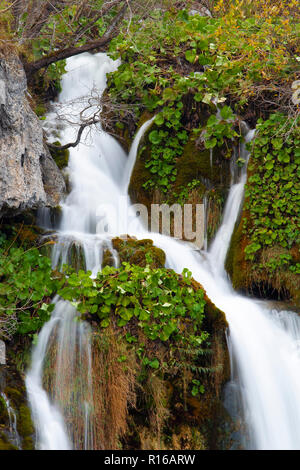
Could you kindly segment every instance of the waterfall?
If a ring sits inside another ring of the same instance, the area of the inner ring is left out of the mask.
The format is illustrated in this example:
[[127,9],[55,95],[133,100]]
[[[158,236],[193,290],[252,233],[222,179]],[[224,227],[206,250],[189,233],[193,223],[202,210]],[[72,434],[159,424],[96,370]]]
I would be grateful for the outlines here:
[[152,118],[144,123],[139,130],[133,143],[130,150],[123,178],[123,185],[126,196],[128,193],[128,189],[132,172],[135,164],[138,149],[141,138],[153,122],[154,118]]
[[[149,120],[136,135],[128,160],[121,148],[114,139],[103,132],[99,123],[94,129],[84,132],[84,141],[76,149],[71,149],[68,170],[72,191],[62,203],[62,221],[57,235],[58,241],[53,252],[53,266],[59,266],[70,261],[72,247],[82,252],[86,269],[91,270],[93,275],[101,268],[103,248],[108,247],[112,252],[111,239],[114,235],[128,234],[143,238],[152,238],[155,244],[166,252],[167,266],[180,274],[185,267],[191,271],[194,278],[202,284],[211,300],[225,313],[229,324],[228,342],[232,366],[232,386],[237,392],[235,397],[242,412],[247,428],[247,437],[244,446],[253,449],[300,449],[300,406],[298,398],[300,390],[300,379],[297,372],[300,365],[299,343],[300,337],[300,324],[296,314],[283,311],[275,313],[264,303],[238,295],[233,289],[224,270],[224,262],[232,234],[241,206],[246,178],[246,166],[237,183],[232,185],[228,197],[221,225],[209,251],[203,254],[193,250],[189,244],[155,233],[149,234],[131,209],[127,191],[139,144],[143,134],[150,125]],[[26,376],[26,384],[37,434],[37,448],[45,449],[93,448],[93,400],[90,331],[86,323],[76,321],[77,312],[69,303],[56,299],[56,306],[50,320],[40,332],[37,345],[33,351],[31,368]],[[103,54],[84,54],[67,60],[67,72],[62,79],[62,91],[58,102],[73,118],[80,115],[85,95],[95,87],[100,94],[106,86],[106,73],[115,70],[118,65]],[[68,124],[61,132],[62,144],[74,140],[74,126]],[[54,111],[48,116],[47,124],[48,133],[57,127],[57,118]],[[242,158],[246,161],[248,154],[244,145],[241,149]],[[74,399],[72,387],[76,384],[78,393]],[[251,140],[254,130],[247,133],[246,140]],[[115,265],[119,261],[114,253]],[[88,112],[95,112],[93,107]]]
[[[62,203],[62,216],[60,226],[56,236],[57,240],[52,253],[52,263],[54,268],[61,268],[66,264],[75,264],[79,267],[91,271],[93,277],[101,270],[104,250],[109,250],[113,258],[114,265],[118,266],[118,257],[112,246],[111,237],[131,232],[136,233],[145,232],[143,227],[131,208],[127,190],[129,179],[135,162],[137,150],[142,136],[152,121],[147,121],[137,133],[128,160],[121,147],[115,140],[103,131],[100,124],[83,134],[83,142],[76,148],[71,149],[68,168],[71,190],[68,196]],[[26,376],[26,385],[36,431],[37,449],[93,449],[95,444],[94,431],[91,340],[90,326],[85,322],[78,320],[78,315],[75,308],[68,302],[56,298],[54,311],[49,322],[45,324],[39,335],[38,342],[33,351],[31,367]],[[88,113],[94,113],[99,108],[99,102],[85,96],[96,87],[98,100],[106,85],[106,73],[116,70],[119,62],[110,60],[105,54],[84,54],[68,60],[67,71],[62,80],[62,92],[59,98],[59,103],[53,106],[53,110],[47,117],[46,128],[48,134],[55,130],[59,112],[76,122],[87,100],[90,106]],[[63,144],[73,140],[76,133],[76,126],[66,126],[61,131],[60,138]],[[39,218],[44,227],[50,225],[48,213],[42,213]]]
[[225,275],[224,265],[231,238],[241,205],[244,192],[244,188],[247,177],[247,164],[249,156],[249,153],[246,149],[245,144],[253,139],[256,130],[248,130],[248,131],[245,137],[245,142],[241,147],[241,152],[245,160],[245,164],[242,171],[239,181],[231,187],[225,207],[222,223],[217,233],[210,249],[211,259],[211,265],[215,273],[221,274]]

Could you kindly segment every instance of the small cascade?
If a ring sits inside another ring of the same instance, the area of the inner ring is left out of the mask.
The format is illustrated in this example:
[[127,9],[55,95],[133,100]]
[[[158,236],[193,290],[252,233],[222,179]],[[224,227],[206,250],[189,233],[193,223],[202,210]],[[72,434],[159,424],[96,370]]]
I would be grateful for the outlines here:
[[106,236],[87,234],[86,235],[73,233],[69,234],[65,233],[60,235],[58,240],[53,248],[52,257],[52,263],[53,267],[62,270],[64,265],[69,265],[78,271],[79,269],[90,270],[92,271],[92,276],[96,276],[97,272],[101,271],[103,263],[103,257],[108,250],[112,258],[112,262],[113,266],[117,267],[119,263],[118,254],[113,248],[111,240]]
[[[136,157],[137,150],[141,139],[153,120],[144,124],[135,137],[128,160],[119,144],[111,137],[103,132],[99,123],[91,132],[93,145],[87,146],[84,140],[77,148],[71,149],[68,170],[72,190],[62,204],[62,215],[59,231],[54,235],[55,242],[52,254],[52,267],[62,269],[64,265],[72,265],[76,270],[83,269],[91,272],[94,278],[102,268],[103,257],[107,251],[114,265],[119,266],[118,254],[112,247],[112,237],[130,233],[144,233],[144,229],[131,207],[127,192],[128,182]],[[41,449],[92,449],[101,447],[101,443],[95,442],[91,344],[91,330],[88,324],[80,320],[79,315],[70,303],[57,298],[51,319],[42,329],[38,339],[38,343],[33,351],[31,367],[26,377],[26,384],[37,435],[36,448]],[[84,54],[67,61],[67,73],[62,80],[62,92],[59,98],[59,108],[66,114],[70,107],[74,119],[81,114],[85,94],[96,86],[99,93],[102,93],[106,85],[106,73],[115,70],[118,64],[103,54],[94,55]],[[74,139],[74,129],[66,127],[61,130],[61,139],[64,144]],[[48,132],[55,127],[55,113],[53,110],[46,121]],[[44,212],[39,217],[44,226],[50,225],[49,214]]]
[[37,212],[37,225],[45,230],[49,230],[53,229],[53,226],[51,218],[51,209],[47,207],[42,207],[44,208],[39,208]]
[[[242,434],[244,448],[264,450],[297,450],[300,446],[300,431],[299,427],[300,411],[299,401],[300,381],[298,373],[300,362],[299,346],[300,342],[300,317],[292,312],[270,310],[264,303],[254,302],[250,310],[247,300],[244,305],[241,303],[239,312],[232,311],[232,315],[228,316],[230,324],[230,333],[228,341],[232,359],[231,380],[229,386],[232,402],[244,428]],[[247,308],[246,315],[242,309]]]
[[8,438],[11,444],[15,446],[16,448],[21,449],[21,440],[17,430],[17,418],[16,413],[12,406],[11,407],[10,401],[4,392],[1,392],[0,395],[4,401],[5,402],[9,420],[9,431]]
[[126,166],[124,173],[122,186],[123,186],[126,197],[128,193],[128,189],[130,182],[131,175],[135,164],[139,145],[142,137],[151,125],[155,118],[154,116],[153,118],[145,122],[138,131],[130,150]]
[[90,416],[93,410],[92,374],[91,357],[90,329],[88,324],[79,320],[76,310],[71,304],[57,298],[55,302],[55,307],[51,319],[43,328],[40,334],[38,343],[33,352],[31,368],[26,377],[26,384],[33,413],[33,418],[36,426],[37,440],[37,448],[43,450],[67,450],[72,448],[79,449],[93,449],[93,430],[90,425]]
[[225,260],[236,221],[239,214],[243,198],[245,184],[247,177],[247,165],[249,157],[249,153],[246,148],[246,143],[252,140],[256,130],[249,130],[245,137],[245,141],[241,147],[241,154],[245,162],[239,182],[231,186],[230,192],[225,206],[222,223],[210,248],[211,258],[214,260],[213,267],[214,272],[222,273],[223,277],[225,274],[225,267],[224,269]]

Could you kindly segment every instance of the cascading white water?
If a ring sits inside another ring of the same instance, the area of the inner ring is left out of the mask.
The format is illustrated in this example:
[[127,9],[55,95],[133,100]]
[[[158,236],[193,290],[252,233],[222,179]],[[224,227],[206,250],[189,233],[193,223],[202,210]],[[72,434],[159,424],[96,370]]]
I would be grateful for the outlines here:
[[39,336],[37,346],[33,351],[31,368],[26,377],[26,386],[32,411],[32,416],[36,432],[36,448],[40,450],[66,450],[71,449],[71,444],[67,435],[63,419],[58,409],[50,400],[46,391],[44,390],[42,381],[44,365],[48,345],[53,329],[59,321],[55,314],[51,319],[43,328]]
[[[231,187],[220,228],[209,252],[202,254],[192,249],[190,245],[155,233],[149,234],[129,207],[127,190],[139,143],[143,133],[152,122],[148,121],[137,135],[127,162],[123,151],[114,140],[98,128],[90,137],[90,146],[80,145],[70,153],[69,172],[72,191],[62,205],[63,217],[53,257],[54,265],[67,262],[71,245],[75,242],[84,250],[85,267],[95,274],[101,267],[101,246],[109,246],[112,235],[128,234],[140,237],[151,237],[156,245],[166,252],[168,266],[179,273],[186,267],[193,273],[193,277],[203,285],[212,301],[225,313],[230,326],[229,346],[233,368],[232,382],[237,385],[249,436],[246,447],[258,449],[300,449],[300,404],[297,400],[300,390],[300,379],[297,372],[300,362],[298,347],[300,339],[300,323],[296,315],[288,312],[272,313],[264,303],[243,297],[234,292],[224,270],[224,263],[233,230],[241,205],[246,177],[245,170],[239,182]],[[44,364],[50,342],[55,340],[58,348],[66,347],[66,355],[72,363],[72,344],[78,345],[78,331],[69,320],[69,304],[59,300],[50,321],[42,328],[37,346],[33,353],[31,369],[25,379],[38,436],[38,447],[45,449],[78,448],[71,431],[65,426],[66,412],[61,400],[57,399],[59,383],[54,387],[55,393],[47,393],[43,387]],[[118,65],[102,54],[94,55],[85,54],[68,60],[67,74],[63,78],[60,103],[72,99],[72,114],[79,114],[83,106],[76,100],[90,91],[94,86],[102,91],[105,86],[105,72],[114,70]],[[86,346],[79,350],[80,357],[90,358],[89,332],[84,325],[81,340]],[[88,442],[90,417],[87,412],[81,438],[84,442],[83,448],[92,448],[92,442]],[[62,132],[61,139],[63,143],[74,140],[74,129],[67,127]],[[87,387],[84,391],[89,398],[83,405],[92,401],[92,391]],[[248,157],[244,147],[242,151],[245,161]],[[57,378],[61,374],[56,363]],[[254,137],[250,131],[246,139]],[[63,334],[56,333],[62,327]]]
[[247,175],[246,173],[249,154],[246,149],[245,144],[249,142],[253,139],[256,130],[248,130],[248,131],[245,137],[245,141],[241,147],[241,152],[244,158],[245,162],[242,173],[237,184],[232,185],[229,193],[224,212],[222,223],[218,231],[210,249],[210,257],[212,261],[210,264],[215,273],[219,274],[223,273],[225,275],[224,265],[231,238],[240,208],[243,196],[245,183],[246,183]]
[[[127,190],[128,182],[135,160],[139,142],[151,121],[143,125],[135,139],[128,160],[121,146],[111,137],[102,131],[100,123],[92,131],[83,133],[83,143],[70,151],[68,170],[72,190],[62,205],[62,219],[52,255],[53,267],[61,267],[65,264],[71,264],[73,257],[95,276],[102,266],[103,253],[107,248],[111,253],[116,266],[119,260],[112,246],[111,239],[114,235],[126,234],[129,230],[135,233],[144,232],[143,227],[131,208]],[[37,441],[37,449],[94,449],[93,422],[93,402],[90,330],[86,323],[76,321],[77,312],[67,301],[55,299],[55,308],[50,321],[43,328],[32,356],[32,364],[26,378],[26,385],[36,427]],[[67,72],[62,81],[62,91],[55,109],[76,123],[83,109],[87,107],[85,118],[98,111],[100,97],[105,88],[107,73],[116,70],[119,61],[113,61],[103,54],[94,55],[84,54],[68,61]],[[60,140],[64,143],[73,141],[77,131],[76,126],[66,126],[61,131]],[[49,114],[46,125],[47,133],[54,132],[57,126],[57,114],[54,110]],[[42,214],[41,222],[46,226],[50,224],[49,214]],[[86,96],[93,88],[97,90],[96,99],[89,97],[88,102]]]

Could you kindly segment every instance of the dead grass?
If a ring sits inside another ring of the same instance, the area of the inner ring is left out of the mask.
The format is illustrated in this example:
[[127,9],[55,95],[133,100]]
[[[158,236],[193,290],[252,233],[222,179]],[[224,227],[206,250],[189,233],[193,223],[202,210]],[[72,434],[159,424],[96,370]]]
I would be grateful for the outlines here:
[[[93,378],[95,426],[95,449],[116,449],[120,448],[120,440],[125,434],[127,430],[127,424],[128,408],[135,408],[136,398],[135,390],[137,367],[135,353],[132,351],[126,351],[124,343],[111,328],[104,333],[95,333],[93,340]],[[120,361],[125,355],[127,360]]]
[[156,375],[153,374],[149,376],[146,387],[146,394],[150,396],[153,400],[152,405],[149,410],[150,426],[150,430],[156,437],[157,445],[156,449],[163,449],[163,445],[162,438],[163,428],[166,422],[170,415],[168,399],[168,393],[166,381],[163,380]]

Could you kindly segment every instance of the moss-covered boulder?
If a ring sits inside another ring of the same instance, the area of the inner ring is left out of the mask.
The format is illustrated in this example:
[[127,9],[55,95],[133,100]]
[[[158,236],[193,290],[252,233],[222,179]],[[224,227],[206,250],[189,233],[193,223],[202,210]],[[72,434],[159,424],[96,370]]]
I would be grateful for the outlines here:
[[[229,378],[230,368],[225,336],[227,324],[224,314],[211,303],[205,294],[204,327],[211,334],[207,348],[201,352],[201,359],[195,350],[194,360],[192,351],[184,350],[176,338],[165,341],[149,339],[134,321],[123,327],[118,327],[114,321],[111,327],[100,332],[94,329],[94,344],[93,349],[94,365],[94,388],[97,399],[96,411],[101,417],[101,427],[99,427],[99,440],[105,449],[180,450],[203,450],[220,448],[220,441],[223,449],[230,447],[230,438],[223,430],[231,426],[231,421],[222,404],[222,392],[223,386]],[[187,336],[192,327],[188,315],[182,322],[182,326]],[[193,280],[191,288],[202,291],[202,287]],[[204,371],[196,379],[195,370],[197,369]]]
[[218,150],[210,151],[199,147],[194,139],[190,138],[186,145],[184,146],[182,155],[176,160],[176,177],[172,185],[171,191],[167,194],[165,194],[157,188],[151,189],[145,189],[145,185],[152,177],[151,170],[147,167],[147,163],[151,157],[151,143],[149,140],[149,135],[153,126],[146,133],[139,148],[137,160],[132,175],[129,187],[129,193],[133,202],[138,202],[144,204],[149,209],[152,203],[161,203],[170,201],[177,202],[179,194],[192,183],[198,187],[198,202],[202,202],[205,195],[212,189],[220,191],[222,195],[226,194],[230,183],[231,174],[230,171],[230,159],[224,157],[222,150]]
[[153,126],[152,125],[145,135],[140,145],[136,162],[133,171],[129,187],[129,193],[132,201],[143,204],[147,207],[149,216],[149,227],[151,222],[150,217],[151,204],[161,204],[165,203],[172,204],[177,203],[182,204],[192,204],[195,208],[197,204],[205,204],[206,208],[207,228],[207,237],[209,242],[212,239],[219,225],[225,200],[229,189],[231,177],[230,165],[232,164],[230,158],[225,158],[223,149],[206,150],[191,137],[184,147],[182,155],[175,162],[176,175],[169,191],[165,193],[158,188],[160,187],[147,188],[147,183],[152,177],[148,164],[151,157],[151,143],[149,140],[149,135]]
[[159,268],[165,265],[166,258],[165,254],[163,250],[154,246],[152,240],[150,239],[137,240],[137,239],[130,237],[124,238],[114,238],[112,241],[112,246],[117,252],[119,256],[120,263],[126,262],[144,267],[149,264],[151,268]]
[[248,211],[244,210],[239,220],[237,221],[226,258],[225,268],[230,276],[233,287],[237,290],[254,296],[260,298],[274,300],[283,300],[289,303],[297,309],[300,309],[299,274],[292,272],[289,268],[289,263],[281,264],[282,260],[291,260],[295,264],[300,262],[299,248],[296,244],[290,249],[288,249],[276,244],[258,250],[255,255],[256,261],[248,259],[245,250],[251,243],[251,239],[244,227],[248,225],[250,217]]
[[[227,323],[224,314],[210,301],[201,285],[191,278],[191,274],[186,269],[181,276],[169,269],[150,267],[148,258],[146,266],[125,263],[118,268],[108,266],[92,281],[84,271],[71,275],[71,283],[61,290],[60,295],[67,300],[76,299],[78,311],[93,325],[93,389],[95,408],[93,417],[95,426],[96,448],[115,449],[211,449],[219,447],[219,442],[223,441],[222,448],[229,445],[223,433],[224,421],[230,420],[222,406],[222,387],[229,378],[229,363],[225,334]],[[144,245],[152,246],[151,241],[143,241]],[[123,249],[128,249],[127,245],[121,240]],[[88,289],[78,289],[79,285],[85,285]]]

